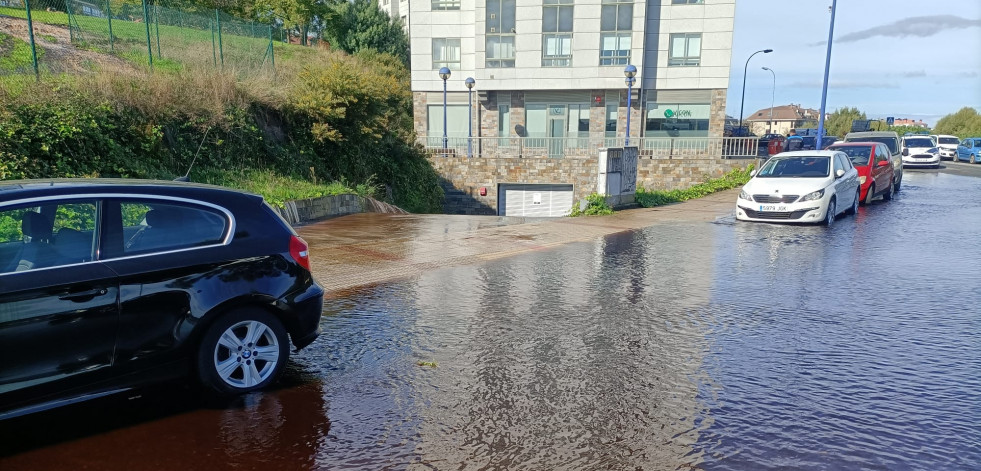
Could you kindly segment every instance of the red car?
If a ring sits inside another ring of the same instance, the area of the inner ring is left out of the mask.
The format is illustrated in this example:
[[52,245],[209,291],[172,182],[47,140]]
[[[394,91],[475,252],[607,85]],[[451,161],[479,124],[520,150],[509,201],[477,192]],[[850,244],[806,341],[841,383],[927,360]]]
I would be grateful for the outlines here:
[[884,144],[876,142],[845,142],[832,144],[826,149],[844,152],[858,171],[860,184],[860,199],[863,204],[868,204],[877,196],[881,196],[887,201],[892,199],[895,190],[893,184],[894,169],[891,160],[891,153],[888,147]]

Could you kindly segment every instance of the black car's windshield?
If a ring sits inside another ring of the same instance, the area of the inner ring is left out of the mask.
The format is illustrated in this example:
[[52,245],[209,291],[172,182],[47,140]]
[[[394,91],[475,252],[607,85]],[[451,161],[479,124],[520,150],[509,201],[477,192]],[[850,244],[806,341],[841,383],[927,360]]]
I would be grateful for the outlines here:
[[833,146],[828,148],[831,150],[836,150],[845,153],[849,158],[854,166],[868,166],[870,158],[872,154],[872,146]]
[[941,137],[938,139],[940,144],[958,144],[958,142],[957,138],[949,137]]
[[931,139],[927,138],[915,138],[911,139],[906,139],[904,144],[908,147],[918,148],[923,147],[933,147],[933,143]]
[[782,178],[791,177],[814,178],[827,177],[829,174],[830,162],[830,158],[825,156],[797,156],[793,157],[776,157],[769,159],[761,169],[757,176],[761,178]]
[[898,151],[898,143],[896,139],[892,137],[884,136],[880,136],[878,137],[868,137],[854,138],[848,139],[849,141],[876,142],[883,143],[889,148],[891,153],[896,154]]

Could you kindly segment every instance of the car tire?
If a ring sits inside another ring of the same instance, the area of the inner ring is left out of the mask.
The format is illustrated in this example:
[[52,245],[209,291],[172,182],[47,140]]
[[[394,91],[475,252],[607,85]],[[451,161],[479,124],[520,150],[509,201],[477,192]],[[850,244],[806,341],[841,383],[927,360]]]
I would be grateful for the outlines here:
[[860,201],[860,188],[856,190],[854,199],[852,205],[846,212],[847,214],[852,215],[857,214]]
[[237,395],[265,388],[277,379],[289,358],[289,342],[286,330],[281,321],[268,312],[258,308],[246,308],[236,310],[222,316],[209,326],[198,347],[197,364],[198,378],[205,388],[220,395]]
[[890,185],[889,189],[882,195],[883,200],[886,201],[891,201],[893,198],[896,190],[896,186],[894,185]]
[[868,205],[872,204],[872,202],[874,197],[875,187],[874,182],[869,188],[867,192],[865,200],[864,199],[863,204]]
[[976,164],[977,162],[977,160],[975,154],[971,154],[969,159],[969,163],[972,164]]
[[829,202],[828,208],[826,212],[826,216],[824,220],[824,225],[830,228],[833,224],[835,219],[836,206],[836,202],[833,197]]
[[899,179],[894,181],[892,187],[890,191],[891,193],[895,193],[900,191],[902,180],[902,175],[900,175]]

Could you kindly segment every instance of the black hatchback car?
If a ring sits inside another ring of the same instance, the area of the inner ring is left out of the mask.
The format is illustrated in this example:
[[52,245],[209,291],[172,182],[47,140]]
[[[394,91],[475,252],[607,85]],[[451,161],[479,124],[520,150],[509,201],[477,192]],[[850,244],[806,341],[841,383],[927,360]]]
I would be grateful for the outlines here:
[[119,392],[149,382],[191,376],[218,394],[237,394],[261,389],[275,381],[288,359],[290,341],[297,350],[310,344],[320,332],[323,291],[310,274],[308,246],[260,196],[213,186],[158,181],[77,179],[65,180],[0,181],[0,419]]

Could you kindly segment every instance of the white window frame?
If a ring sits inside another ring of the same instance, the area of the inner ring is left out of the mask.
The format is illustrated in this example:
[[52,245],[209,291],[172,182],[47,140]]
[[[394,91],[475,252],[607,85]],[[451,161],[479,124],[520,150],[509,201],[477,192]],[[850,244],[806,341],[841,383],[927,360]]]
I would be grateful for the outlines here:
[[[599,51],[599,66],[620,66],[629,64],[631,60],[632,48],[632,26],[635,20],[633,16],[634,2],[625,0],[603,0],[601,6],[601,16],[600,20],[601,28]],[[613,29],[603,29],[604,11],[609,11],[608,6],[614,6]],[[625,28],[619,21],[621,8],[630,8],[629,23]],[[616,45],[614,49],[603,49],[609,39],[614,39]],[[626,41],[626,47],[623,46]]]
[[[461,38],[432,38],[432,60],[433,70],[438,70],[443,67],[447,67],[452,71],[461,69]],[[451,55],[451,53],[455,47],[455,58],[445,56]],[[437,60],[437,56],[441,59],[447,60]]]
[[[700,66],[702,37],[702,33],[674,33],[669,36],[668,67],[691,67]],[[684,40],[684,55],[680,56],[675,56],[675,49],[674,45],[676,40]],[[692,42],[693,39],[697,39],[697,51],[693,51]]]
[[461,0],[431,0],[431,11],[453,11],[461,9]]

